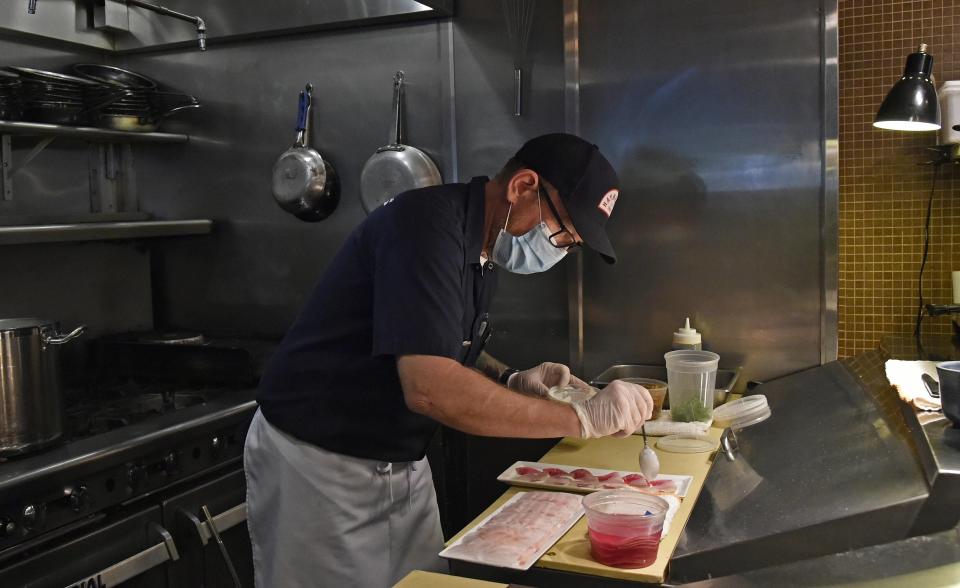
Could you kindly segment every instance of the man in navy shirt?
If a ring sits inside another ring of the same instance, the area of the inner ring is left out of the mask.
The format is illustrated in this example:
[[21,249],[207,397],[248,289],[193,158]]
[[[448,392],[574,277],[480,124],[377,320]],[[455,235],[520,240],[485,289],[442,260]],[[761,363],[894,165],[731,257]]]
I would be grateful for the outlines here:
[[248,434],[245,451],[250,529],[257,586],[390,586],[413,569],[444,570],[438,508],[425,450],[439,423],[475,435],[538,438],[630,435],[650,416],[653,404],[645,388],[617,380],[586,402],[570,406],[545,400],[548,388],[558,385],[586,386],[562,364],[547,363],[522,371],[508,368],[482,351],[491,330],[488,312],[499,268],[518,273],[546,272],[576,246],[588,245],[612,264],[616,257],[604,229],[618,197],[618,176],[596,146],[570,134],[549,134],[528,141],[492,180],[481,176],[465,184],[450,184],[402,193],[378,209],[353,231],[324,273],[263,374],[258,396],[260,407]]

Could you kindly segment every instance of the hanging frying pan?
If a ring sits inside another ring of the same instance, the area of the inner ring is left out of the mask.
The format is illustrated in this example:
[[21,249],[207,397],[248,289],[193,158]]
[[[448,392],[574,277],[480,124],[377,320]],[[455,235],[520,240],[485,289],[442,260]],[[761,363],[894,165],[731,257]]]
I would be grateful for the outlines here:
[[442,182],[441,174],[432,160],[421,150],[403,143],[404,138],[403,119],[404,93],[403,86],[404,72],[398,71],[394,77],[394,101],[396,105],[395,128],[395,142],[379,148],[366,162],[361,173],[361,203],[365,212],[369,213],[398,194],[413,189],[437,185]]
[[331,214],[339,202],[340,187],[337,175],[332,165],[316,151],[309,147],[309,127],[312,99],[312,85],[308,84],[305,91],[300,92],[296,141],[293,146],[281,155],[273,168],[272,185],[273,196],[280,206],[301,220],[312,222],[323,220]]

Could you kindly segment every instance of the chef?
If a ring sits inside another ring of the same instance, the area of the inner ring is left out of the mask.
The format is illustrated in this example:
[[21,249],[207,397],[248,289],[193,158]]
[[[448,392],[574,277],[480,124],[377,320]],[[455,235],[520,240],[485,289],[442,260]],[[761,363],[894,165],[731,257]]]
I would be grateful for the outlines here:
[[327,268],[265,370],[258,393],[259,407],[247,436],[244,456],[249,524],[257,587],[352,586],[371,588],[390,586],[414,569],[445,571],[439,511],[425,450],[439,423],[473,435],[534,438],[624,436],[633,433],[651,414],[653,403],[646,389],[618,380],[584,403],[573,406],[546,400],[547,389],[558,384],[586,385],[561,364],[548,362],[520,371],[507,367],[481,351],[491,332],[489,310],[499,270],[525,274],[547,271],[573,249],[587,245],[612,264],[616,256],[604,230],[618,198],[618,179],[611,165],[593,144],[570,134],[547,134],[528,141],[494,178],[477,177],[465,184],[449,184],[402,193],[373,212],[352,232]]

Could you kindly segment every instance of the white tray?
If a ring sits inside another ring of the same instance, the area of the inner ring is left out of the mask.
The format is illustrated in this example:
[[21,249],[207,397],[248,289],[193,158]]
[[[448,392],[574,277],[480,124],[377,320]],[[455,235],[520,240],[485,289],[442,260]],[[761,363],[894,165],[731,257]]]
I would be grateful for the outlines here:
[[473,534],[508,505],[519,500],[527,492],[518,492],[500,506],[481,521],[467,533],[441,551],[438,556],[472,562],[497,567],[502,567],[519,570],[527,570],[547,552],[580,518],[584,512],[582,507],[577,510],[563,524],[559,526],[549,535],[542,548],[533,555],[525,566],[516,565],[502,566],[483,561],[478,558],[466,557],[461,554],[449,554],[451,549],[461,544],[465,539]]
[[[512,485],[543,489],[556,490],[586,494],[605,489],[601,488],[585,488],[569,486],[563,486],[551,484],[544,481],[535,482],[526,480],[519,480],[516,468],[526,466],[542,470],[550,467],[563,469],[569,471],[580,469],[580,466],[561,465],[538,462],[517,461],[498,476],[496,480]],[[671,480],[677,485],[677,492],[666,494],[677,496],[681,498],[685,497],[693,478],[688,475],[680,475],[660,474],[655,479],[660,480]],[[640,473],[635,471],[611,470],[587,467],[583,468],[598,477],[613,472],[617,472],[625,475]],[[661,495],[667,493],[655,493]]]

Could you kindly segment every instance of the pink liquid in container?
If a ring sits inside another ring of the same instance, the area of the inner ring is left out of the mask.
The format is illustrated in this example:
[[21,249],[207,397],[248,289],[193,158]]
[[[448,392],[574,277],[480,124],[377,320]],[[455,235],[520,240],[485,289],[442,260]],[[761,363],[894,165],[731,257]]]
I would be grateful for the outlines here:
[[588,533],[593,558],[600,563],[618,568],[639,568],[651,565],[656,560],[664,522],[669,503],[658,497],[627,490],[612,490],[592,493],[583,499],[588,525]]

